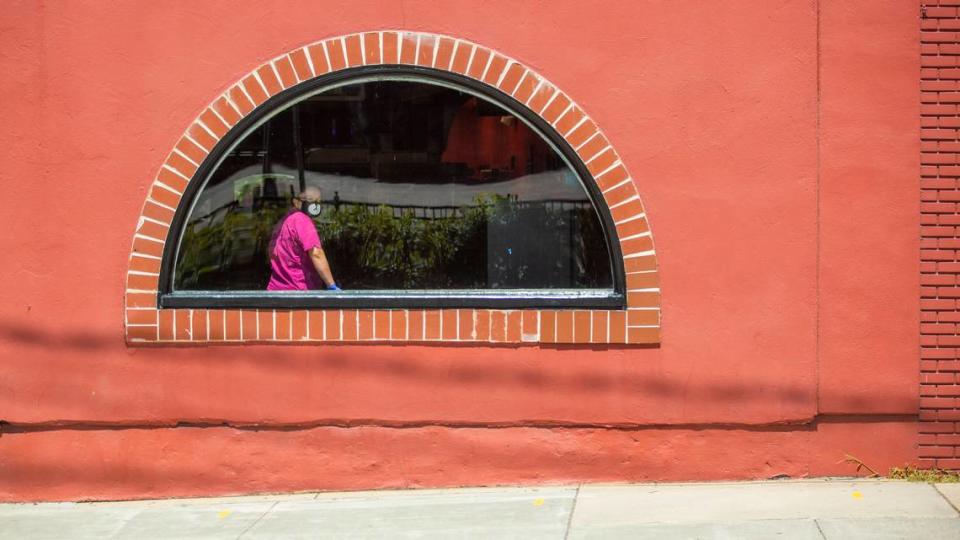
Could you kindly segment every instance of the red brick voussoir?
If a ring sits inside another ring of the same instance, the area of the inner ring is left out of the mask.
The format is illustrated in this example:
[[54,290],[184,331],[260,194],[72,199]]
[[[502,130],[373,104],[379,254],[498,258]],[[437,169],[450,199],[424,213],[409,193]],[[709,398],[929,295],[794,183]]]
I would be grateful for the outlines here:
[[[126,276],[125,317],[126,340],[129,345],[158,344],[385,342],[508,344],[655,344],[661,341],[660,295],[657,260],[647,216],[633,180],[613,146],[589,116],[571,98],[539,74],[504,54],[459,38],[407,31],[372,31],[329,38],[294,50],[257,66],[212,100],[180,137],[155,176],[136,227]],[[461,74],[513,97],[541,117],[575,149],[592,176],[584,180],[596,183],[612,216],[621,250],[627,285],[627,309],[621,310],[395,309],[386,310],[180,309],[159,309],[157,300],[160,265],[174,214],[189,183],[203,181],[193,176],[221,138],[273,95],[324,74],[353,67],[385,64],[408,64]]]

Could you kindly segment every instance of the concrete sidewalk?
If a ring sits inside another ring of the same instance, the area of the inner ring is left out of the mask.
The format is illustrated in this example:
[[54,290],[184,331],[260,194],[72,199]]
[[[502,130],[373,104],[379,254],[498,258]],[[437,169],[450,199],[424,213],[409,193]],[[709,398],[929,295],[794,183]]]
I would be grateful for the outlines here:
[[0,504],[0,539],[83,538],[224,538],[519,538],[749,538],[826,539],[858,538],[960,539],[960,484],[927,484],[896,481],[823,479],[819,480],[684,484],[592,485],[532,488],[486,488],[335,493],[98,503]]

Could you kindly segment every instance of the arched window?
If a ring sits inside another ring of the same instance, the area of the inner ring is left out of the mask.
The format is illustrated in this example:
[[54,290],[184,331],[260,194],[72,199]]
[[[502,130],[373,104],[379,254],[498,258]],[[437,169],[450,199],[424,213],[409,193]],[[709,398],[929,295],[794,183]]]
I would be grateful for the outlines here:
[[[543,119],[506,95],[454,73],[400,66],[378,66],[340,72],[302,83],[275,96],[237,124],[217,145],[196,173],[172,222],[159,282],[161,307],[548,307],[623,308],[626,302],[623,266],[612,218],[594,183],[579,156]],[[340,291],[268,291],[270,241],[278,224],[291,209],[291,199],[308,187],[321,189],[321,210],[313,220]]]

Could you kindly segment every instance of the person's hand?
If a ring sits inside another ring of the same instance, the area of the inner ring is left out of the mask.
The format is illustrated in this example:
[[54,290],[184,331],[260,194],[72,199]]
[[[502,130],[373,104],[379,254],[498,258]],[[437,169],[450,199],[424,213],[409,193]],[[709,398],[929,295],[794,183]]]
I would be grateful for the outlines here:
[[331,291],[339,291],[343,290],[339,288],[336,283],[331,283],[333,284],[328,285],[326,290]]

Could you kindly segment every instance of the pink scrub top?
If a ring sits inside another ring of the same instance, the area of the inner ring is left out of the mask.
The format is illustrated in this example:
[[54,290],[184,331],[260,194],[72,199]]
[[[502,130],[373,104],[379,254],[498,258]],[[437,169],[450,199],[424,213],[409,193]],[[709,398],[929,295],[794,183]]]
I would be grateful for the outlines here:
[[321,247],[321,242],[314,223],[311,218],[301,211],[292,209],[283,219],[273,232],[269,247],[270,253],[271,277],[266,290],[300,290],[323,289],[325,286],[316,271],[309,252],[315,247]]

